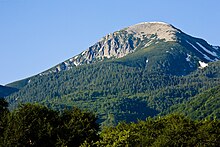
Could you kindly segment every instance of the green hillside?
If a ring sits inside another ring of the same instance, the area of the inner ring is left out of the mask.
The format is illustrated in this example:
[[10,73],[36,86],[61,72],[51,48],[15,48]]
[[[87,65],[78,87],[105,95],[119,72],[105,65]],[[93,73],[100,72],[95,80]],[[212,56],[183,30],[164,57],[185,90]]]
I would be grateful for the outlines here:
[[190,100],[182,104],[176,105],[171,108],[172,113],[173,112],[177,112],[182,113],[194,119],[201,119],[205,118],[216,119],[220,119],[220,86],[217,86],[213,88],[205,91],[199,94],[194,97],[190,98]]

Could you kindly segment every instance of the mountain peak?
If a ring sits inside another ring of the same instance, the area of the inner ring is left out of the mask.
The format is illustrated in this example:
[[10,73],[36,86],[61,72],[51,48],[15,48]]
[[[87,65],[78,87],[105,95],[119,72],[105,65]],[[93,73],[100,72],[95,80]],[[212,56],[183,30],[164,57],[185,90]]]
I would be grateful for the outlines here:
[[[180,30],[176,28],[172,25],[164,22],[142,22],[137,24],[130,26],[105,36],[100,40],[96,43],[81,53],[59,64],[53,68],[46,71],[39,75],[43,75],[55,72],[59,72],[65,70],[71,69],[71,68],[85,64],[89,64],[104,60],[109,59],[121,58],[127,55],[135,52],[139,49],[143,49],[149,47],[149,46],[158,44],[160,42],[175,42],[180,44],[184,46],[188,51],[185,50],[185,56],[189,62],[188,55],[190,55],[193,59],[196,55],[200,61],[205,62],[216,61],[220,59],[220,52],[219,47],[214,47],[210,45],[206,42],[204,40],[195,38],[184,33]],[[194,64],[199,65],[198,62]],[[166,51],[167,54],[170,51]]]
[[154,21],[152,22],[141,22],[134,25],[132,26],[139,25],[143,25],[150,24],[163,25],[171,25],[168,23],[164,22],[160,21],[162,22],[158,21],[159,22]]
[[176,33],[179,33],[180,31],[171,25],[167,23],[163,22],[142,22],[135,25],[133,25],[125,29],[128,33],[134,34],[134,36],[139,37],[139,38],[143,36],[148,37],[148,38],[153,35],[156,35],[158,39],[164,40],[167,41],[175,41],[177,40]]

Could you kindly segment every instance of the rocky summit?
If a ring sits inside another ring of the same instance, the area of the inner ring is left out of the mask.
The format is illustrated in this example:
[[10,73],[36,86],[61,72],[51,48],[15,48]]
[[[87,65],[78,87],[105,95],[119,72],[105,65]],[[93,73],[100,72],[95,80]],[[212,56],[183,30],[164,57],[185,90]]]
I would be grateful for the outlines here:
[[205,62],[216,61],[220,59],[220,48],[218,47],[209,45],[206,41],[192,37],[184,33],[180,30],[169,24],[162,22],[143,22],[123,29],[107,35],[100,40],[96,43],[81,53],[59,64],[53,68],[46,71],[39,75],[43,75],[55,72],[59,72],[64,70],[68,70],[76,66],[85,64],[89,64],[109,59],[121,58],[129,54],[134,52],[138,49],[147,47],[160,41],[167,42],[176,42],[184,44],[185,48],[191,49],[191,53],[186,53],[185,55],[188,62],[192,57],[193,59],[193,54],[198,54],[195,56],[199,56],[201,61],[197,61],[197,65],[201,65],[202,68]]

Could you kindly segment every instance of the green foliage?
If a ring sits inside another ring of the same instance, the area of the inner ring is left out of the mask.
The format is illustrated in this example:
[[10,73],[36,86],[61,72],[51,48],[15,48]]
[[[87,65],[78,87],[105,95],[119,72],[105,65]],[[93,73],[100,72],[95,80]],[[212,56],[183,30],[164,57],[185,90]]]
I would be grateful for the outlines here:
[[3,114],[4,113],[8,111],[8,103],[5,99],[1,98],[0,99],[0,118]]
[[[49,109],[47,107],[36,104],[25,104],[19,106],[19,108],[10,113],[6,113],[5,117],[1,119],[5,127],[1,130],[0,137],[0,146],[9,147],[13,146],[20,147],[38,146],[47,147],[58,147],[62,146],[81,147],[90,147],[94,146],[101,147],[105,146],[108,147],[130,147],[153,146],[219,146],[220,142],[220,120],[206,120],[194,121],[182,115],[177,114],[173,114],[155,118],[147,118],[146,121],[139,121],[136,123],[119,122],[117,126],[106,127],[99,133],[99,126],[96,122],[97,118],[91,113],[82,111],[75,107],[71,109],[60,112]],[[7,106],[4,102],[2,106]]]
[[54,111],[42,106],[29,104],[24,105],[20,106],[18,110],[16,110],[8,116],[8,124],[5,130],[4,135],[3,144],[6,146],[50,146],[54,144],[56,135],[55,132],[57,126],[58,126],[57,122],[58,116],[57,112]]
[[188,116],[194,119],[200,119],[204,118],[211,119],[220,119],[220,86],[217,86],[213,88],[205,91],[193,97],[186,102],[182,104],[176,105],[170,108],[169,112],[179,112],[183,113]]
[[6,101],[4,100],[6,99],[0,98],[0,141],[2,138],[4,130],[5,132],[5,128],[7,124],[7,123],[6,119],[9,111],[8,108],[8,102]]
[[99,128],[97,124],[96,125],[96,120],[95,116],[87,112],[83,112],[78,109],[74,108],[73,110],[66,110],[62,113],[58,113],[58,112],[47,108],[47,107],[35,104],[26,104],[21,106],[11,113],[7,113],[9,114],[4,119],[5,124],[3,132],[0,137],[0,146],[4,146],[8,147],[15,146],[37,146],[49,147],[58,146],[74,146],[78,147],[86,141],[91,143],[93,141],[97,141],[98,137],[97,133]]
[[220,137],[220,121],[214,120],[216,121],[193,121],[180,115],[172,115],[174,114],[155,119],[149,118],[145,121],[139,121],[137,124],[133,123],[128,124],[124,123],[121,123],[114,127],[104,129],[101,134],[101,139],[97,142],[97,146],[107,146],[111,147],[122,146],[132,147],[141,146],[218,146],[220,142],[219,143]]
[[84,142],[88,142],[95,141],[98,139],[97,136],[99,128],[98,124],[96,123],[97,119],[96,118],[93,114],[85,112],[83,112],[77,108],[75,108],[71,110],[65,110],[60,117],[61,121],[62,120],[61,124],[62,123],[60,127],[59,125],[59,133],[57,145],[60,146],[79,146]]

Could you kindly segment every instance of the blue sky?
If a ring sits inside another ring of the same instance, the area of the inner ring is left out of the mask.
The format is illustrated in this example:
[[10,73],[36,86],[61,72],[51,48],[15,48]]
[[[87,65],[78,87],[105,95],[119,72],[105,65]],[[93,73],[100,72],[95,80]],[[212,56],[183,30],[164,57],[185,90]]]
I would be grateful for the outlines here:
[[77,54],[86,49],[107,34],[131,25],[142,22],[155,21],[161,21],[169,23],[189,34],[193,36],[202,38],[214,45],[220,45],[220,14],[219,10],[220,0],[186,0],[182,1],[174,0],[113,0],[109,1],[97,0],[81,0],[77,1],[71,0],[0,0],[0,65],[1,69],[0,76],[0,84],[3,85],[13,81],[28,77],[41,72]]

